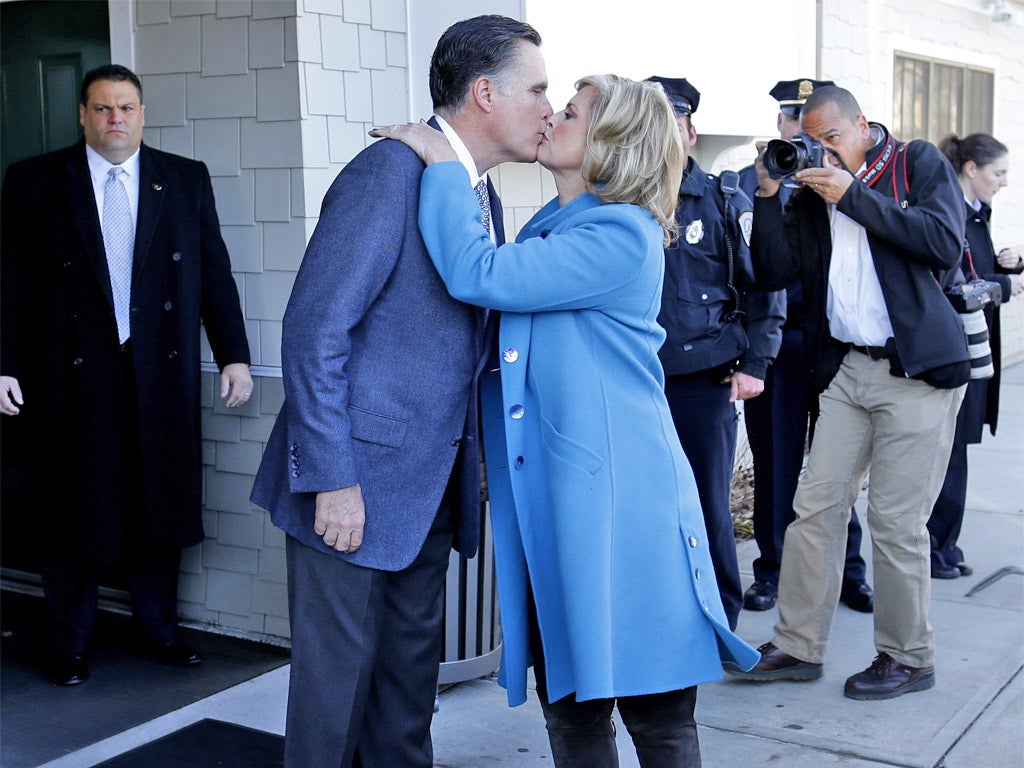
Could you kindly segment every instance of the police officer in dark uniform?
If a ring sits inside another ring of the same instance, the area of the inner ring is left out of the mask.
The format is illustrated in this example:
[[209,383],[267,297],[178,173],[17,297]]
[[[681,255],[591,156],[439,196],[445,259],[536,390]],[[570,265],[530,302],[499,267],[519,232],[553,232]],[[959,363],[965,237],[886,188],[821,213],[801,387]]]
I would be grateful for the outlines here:
[[676,212],[680,237],[666,249],[666,267],[660,321],[668,336],[659,354],[666,373],[666,394],[680,440],[695,475],[723,606],[731,627],[735,628],[743,600],[730,505],[730,492],[736,443],[738,415],[735,402],[760,395],[767,370],[779,348],[784,312],[784,292],[752,292],[753,274],[749,251],[753,207],[748,196],[736,187],[736,174],[727,175],[725,185],[718,177],[704,172],[689,154],[697,139],[690,117],[698,106],[700,94],[686,79],[655,77],[648,78],[661,84],[673,106],[688,158]]
[[[744,404],[744,415],[754,468],[754,500],[753,525],[760,556],[753,561],[754,584],[744,594],[743,607],[749,610],[762,611],[775,606],[785,530],[794,517],[793,499],[802,465],[809,418],[816,415],[816,401],[809,387],[803,342],[805,315],[800,280],[796,280],[786,290],[786,322],[783,327],[781,348],[765,379],[763,395]],[[855,511],[849,522],[841,601],[858,612],[873,612],[873,594],[866,581],[866,565],[859,552],[863,533]],[[781,138],[787,140],[800,133],[800,109],[814,89],[835,83],[810,79],[779,81],[768,93],[779,102],[778,128]],[[759,185],[755,166],[751,165],[739,171],[741,189],[751,198]],[[783,185],[779,192],[783,207],[794,190]]]

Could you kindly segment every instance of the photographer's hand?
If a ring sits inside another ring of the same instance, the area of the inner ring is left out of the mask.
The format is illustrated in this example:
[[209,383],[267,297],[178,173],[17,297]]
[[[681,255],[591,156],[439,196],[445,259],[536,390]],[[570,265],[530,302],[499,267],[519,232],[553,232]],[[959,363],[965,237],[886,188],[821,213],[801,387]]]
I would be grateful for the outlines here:
[[758,188],[755,194],[760,197],[771,197],[778,193],[781,184],[781,180],[770,177],[767,170],[764,165],[763,160],[764,155],[768,142],[760,141],[755,144],[758,154],[755,163],[755,168],[758,178]]
[[808,168],[793,175],[793,179],[809,187],[829,204],[837,204],[854,181],[854,177],[847,171],[833,166],[829,162],[829,158],[826,154],[821,168]]

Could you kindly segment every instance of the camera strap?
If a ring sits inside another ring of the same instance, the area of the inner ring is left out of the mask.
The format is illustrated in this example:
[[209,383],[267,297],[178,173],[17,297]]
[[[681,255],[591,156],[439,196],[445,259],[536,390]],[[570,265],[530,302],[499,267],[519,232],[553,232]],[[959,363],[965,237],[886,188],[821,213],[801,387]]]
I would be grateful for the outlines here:
[[902,151],[903,145],[896,141],[891,135],[887,135],[885,146],[876,160],[858,176],[858,179],[866,184],[869,188],[874,186],[878,182],[895,159],[897,152]]

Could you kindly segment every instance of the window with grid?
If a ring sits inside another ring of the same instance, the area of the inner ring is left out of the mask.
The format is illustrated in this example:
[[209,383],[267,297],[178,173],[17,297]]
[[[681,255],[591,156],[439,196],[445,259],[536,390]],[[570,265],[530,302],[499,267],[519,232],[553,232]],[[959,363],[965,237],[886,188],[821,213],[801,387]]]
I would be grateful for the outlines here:
[[894,56],[893,122],[892,131],[897,138],[906,141],[917,138],[937,142],[946,135],[954,132],[962,136],[975,132],[991,133],[993,124],[993,102],[994,72],[964,64],[899,53]]

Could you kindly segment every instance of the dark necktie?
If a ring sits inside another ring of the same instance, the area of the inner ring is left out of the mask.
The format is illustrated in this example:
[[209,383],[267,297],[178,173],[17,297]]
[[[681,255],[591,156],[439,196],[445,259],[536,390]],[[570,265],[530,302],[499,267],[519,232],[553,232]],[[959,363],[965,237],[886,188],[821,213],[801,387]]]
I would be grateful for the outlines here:
[[118,165],[109,170],[104,190],[103,219],[102,229],[110,279],[119,339],[119,343],[123,343],[130,337],[130,315],[129,311],[131,288],[134,235],[135,228],[127,192],[120,176],[126,172]]

